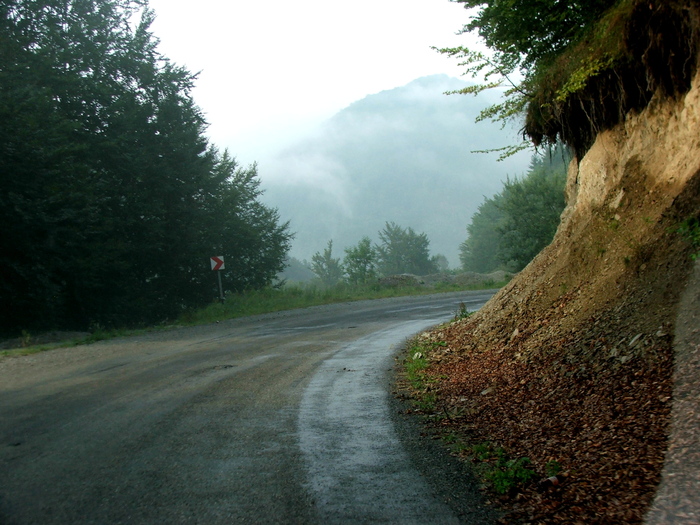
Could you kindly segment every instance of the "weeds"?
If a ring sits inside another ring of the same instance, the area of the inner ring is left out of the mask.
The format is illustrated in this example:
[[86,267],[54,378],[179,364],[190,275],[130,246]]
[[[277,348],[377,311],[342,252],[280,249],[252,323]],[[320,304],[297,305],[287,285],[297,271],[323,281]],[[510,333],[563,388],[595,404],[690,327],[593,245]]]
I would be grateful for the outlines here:
[[408,355],[404,362],[404,366],[406,379],[412,390],[414,406],[422,412],[429,413],[434,412],[437,404],[437,397],[436,393],[430,391],[431,386],[436,380],[428,375],[426,371],[429,365],[428,353],[438,347],[445,347],[446,343],[442,341],[436,342],[432,341],[428,342],[415,339],[408,349]]
[[521,457],[500,463],[494,468],[488,471],[485,476],[487,480],[491,482],[495,491],[500,494],[505,494],[518,487],[527,483],[537,476],[535,472],[528,467],[531,463],[528,457]]
[[464,302],[460,302],[458,309],[454,317],[454,321],[458,321],[470,317],[475,312],[472,312],[468,311],[466,306]]
[[696,260],[700,258],[700,217],[695,217],[686,220],[678,226],[677,232],[683,236],[689,243],[694,251],[691,255],[692,260]]
[[546,464],[545,469],[546,476],[549,477],[555,476],[561,472],[562,468],[560,463],[554,460],[551,460]]
[[495,447],[488,443],[484,443],[472,446],[472,453],[477,460],[482,462],[476,469],[482,478],[490,484],[495,492],[499,494],[505,494],[533,480],[538,475],[530,468],[531,462],[528,457],[509,458],[503,448]]

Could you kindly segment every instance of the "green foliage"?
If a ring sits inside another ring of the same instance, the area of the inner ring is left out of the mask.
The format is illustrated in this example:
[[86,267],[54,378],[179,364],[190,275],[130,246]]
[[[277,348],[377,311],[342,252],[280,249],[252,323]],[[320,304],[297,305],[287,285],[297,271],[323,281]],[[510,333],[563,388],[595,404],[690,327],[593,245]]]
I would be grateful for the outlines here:
[[426,371],[429,365],[429,360],[428,355],[430,351],[439,346],[446,346],[445,342],[432,342],[419,339],[415,339],[409,346],[404,364],[407,380],[413,390],[413,402],[417,409],[423,412],[429,413],[434,411],[437,401],[437,395],[429,390],[430,385],[434,382],[428,375]]
[[315,275],[311,269],[309,263],[306,261],[301,261],[294,257],[288,257],[285,263],[285,269],[276,277],[284,283],[289,282],[295,283],[308,282],[315,278]]
[[455,0],[467,9],[478,8],[477,14],[463,27],[463,32],[476,32],[484,41],[486,45],[496,53],[497,63],[506,73],[519,68],[526,71],[541,62],[549,62],[570,44],[577,41],[605,10],[615,4],[617,0],[572,0],[565,2],[554,0],[512,0],[504,2],[489,0]]
[[431,261],[433,264],[436,271],[440,273],[447,273],[449,270],[449,262],[446,257],[442,254],[438,254],[431,257]]
[[[487,118],[503,122],[521,117],[533,102],[534,93],[541,90],[543,79],[558,57],[590,34],[603,13],[616,4],[618,0],[576,0],[565,2],[554,0],[513,0],[505,2],[489,0],[454,0],[470,9],[471,19],[462,29],[462,33],[473,32],[479,35],[490,50],[489,54],[462,47],[437,49],[441,53],[460,60],[460,65],[465,67],[465,74],[484,79],[481,83],[452,93],[477,94],[487,89],[505,86],[504,101],[489,107],[481,113],[480,119]],[[583,87],[588,80],[610,64],[610,54],[606,58],[601,55],[574,67],[564,73],[565,89],[557,94],[564,96]],[[526,147],[525,143],[501,148],[503,158]],[[546,100],[537,100],[538,105],[545,104]],[[577,73],[569,79],[572,72]]]
[[512,271],[518,271],[526,266],[552,239],[559,224],[561,214],[565,206],[564,187],[566,180],[566,164],[571,156],[559,145],[546,156],[534,155],[529,170],[522,179],[507,179],[502,191],[491,198],[486,198],[467,227],[468,238],[460,245],[460,257],[464,270],[485,273],[492,271],[500,267]]
[[425,233],[418,234],[410,227],[406,229],[392,222],[387,222],[384,229],[379,232],[380,243],[375,248],[377,255],[379,273],[385,276],[408,273],[418,275],[428,275],[437,271],[436,261],[431,259],[429,253],[429,241]]
[[556,476],[558,474],[562,471],[562,466],[558,461],[554,460],[549,460],[545,466],[545,475],[548,477]]
[[477,470],[481,475],[493,488],[498,494],[505,494],[518,487],[527,484],[538,476],[530,467],[531,461],[526,457],[510,459],[503,448],[495,447],[489,443],[473,445],[471,451],[475,458],[482,462]]
[[331,287],[343,280],[344,270],[339,258],[333,258],[332,253],[333,240],[329,240],[327,246],[322,253],[317,251],[312,257],[312,263],[311,268],[325,286]]
[[454,317],[454,320],[457,321],[464,319],[469,318],[474,312],[468,310],[464,302],[460,302],[458,309]]
[[460,246],[460,260],[465,271],[471,271],[479,273],[488,273],[498,268],[501,263],[498,256],[502,235],[500,228],[505,219],[504,213],[499,207],[498,202],[501,198],[500,194],[490,198],[486,198],[472,217],[470,223],[467,227],[467,238]]
[[499,245],[498,256],[499,260],[515,270],[523,269],[553,238],[560,221],[561,214],[565,206],[564,187],[566,180],[566,172],[563,166],[558,170],[549,170],[539,163],[535,163],[525,178],[509,180],[504,184],[504,188],[499,206],[505,217],[498,229],[502,236]]
[[688,241],[695,252],[690,256],[694,260],[700,259],[700,218],[690,218],[683,222],[679,227],[677,231]]
[[345,249],[344,267],[347,275],[346,279],[349,283],[354,285],[367,283],[376,280],[377,274],[377,255],[375,250],[372,246],[369,237],[363,237],[356,246]]
[[525,484],[537,477],[536,473],[528,468],[531,463],[529,458],[523,457],[498,463],[497,467],[487,472],[486,479],[491,482],[495,491],[500,494],[505,494],[517,487]]
[[225,287],[233,291],[269,285],[283,265],[291,237],[276,211],[261,205],[256,166],[241,170],[235,160],[208,144],[204,117],[189,95],[196,77],[161,56],[149,28],[155,16],[142,0],[17,0],[0,7],[0,169],[0,218],[5,227],[0,230],[0,329],[17,330],[22,327],[83,329],[94,323],[109,326],[151,323],[175,317],[185,309],[204,305],[212,299],[216,281],[207,259],[215,254],[226,256]]

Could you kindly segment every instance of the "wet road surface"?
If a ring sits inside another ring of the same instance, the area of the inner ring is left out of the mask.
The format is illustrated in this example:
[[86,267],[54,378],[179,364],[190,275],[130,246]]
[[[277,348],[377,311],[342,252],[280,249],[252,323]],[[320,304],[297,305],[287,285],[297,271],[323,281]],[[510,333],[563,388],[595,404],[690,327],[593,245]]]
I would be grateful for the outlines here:
[[397,350],[407,337],[454,316],[460,302],[475,311],[490,297],[491,292],[465,292],[430,296],[358,302],[279,313],[108,341],[88,346],[56,350],[30,356],[0,360],[0,524],[57,523],[461,523],[467,514],[455,510],[419,467],[393,422],[387,376]]

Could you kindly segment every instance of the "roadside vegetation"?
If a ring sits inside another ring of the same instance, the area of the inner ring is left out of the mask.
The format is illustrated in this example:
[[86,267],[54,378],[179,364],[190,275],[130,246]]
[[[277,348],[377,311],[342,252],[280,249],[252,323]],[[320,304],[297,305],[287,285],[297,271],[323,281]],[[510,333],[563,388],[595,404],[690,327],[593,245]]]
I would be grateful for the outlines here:
[[60,347],[67,347],[93,343],[103,340],[158,330],[165,330],[183,326],[191,326],[213,323],[235,318],[336,303],[470,290],[498,289],[508,283],[509,277],[497,282],[486,276],[480,280],[470,280],[466,283],[442,281],[430,284],[415,280],[410,280],[397,283],[354,285],[342,283],[332,287],[327,287],[314,283],[295,283],[238,293],[228,293],[224,301],[214,302],[205,307],[187,311],[175,320],[137,329],[129,328],[106,328],[99,325],[92,326],[90,332],[32,332],[24,329],[19,337],[0,342],[0,357],[27,355]]
[[449,266],[444,255],[431,256],[429,248],[430,241],[425,233],[419,233],[409,227],[405,228],[393,222],[387,222],[382,230],[378,232],[379,243],[373,244],[368,236],[363,237],[356,245],[345,249],[345,255],[343,259],[333,256],[333,240],[329,240],[325,249],[314,254],[308,267],[316,276],[323,286],[332,287],[344,282],[351,285],[365,285],[373,282],[382,277],[404,274],[421,276],[447,271]]
[[512,272],[520,271],[546,246],[550,243],[559,225],[561,214],[565,207],[565,188],[568,163],[571,159],[571,153],[567,147],[559,143],[543,152],[533,155],[527,172],[521,178],[506,179],[502,191],[490,197],[486,197],[467,227],[467,238],[460,246],[460,259],[463,270],[484,273],[500,269]]
[[[463,415],[460,411],[452,413],[439,401],[440,391],[440,382],[447,377],[436,377],[431,371],[431,359],[435,351],[444,351],[449,345],[445,342],[426,333],[409,340],[403,355],[402,364],[399,375],[399,396],[408,400],[414,413],[422,415],[425,419],[428,426],[450,451],[452,455],[458,457],[470,465],[475,476],[480,479],[486,489],[500,496],[514,495],[525,487],[544,477],[556,476],[560,469],[555,465],[549,465],[545,472],[537,472],[528,457],[511,457],[505,449],[491,442],[485,442],[482,437],[452,424]],[[468,312],[462,303],[456,313],[453,322],[461,321],[470,317],[473,312]],[[451,323],[434,328],[437,333]]]
[[434,286],[427,286],[417,281],[398,286],[377,284],[368,284],[356,286],[340,283],[331,287],[318,286],[317,284],[295,284],[236,294],[229,294],[224,302],[213,303],[207,307],[183,314],[178,321],[182,324],[201,324],[239,317],[328,304],[355,301],[459,291],[501,288],[507,281],[496,282],[489,279],[478,284],[463,286],[458,284],[438,283]]
[[282,269],[293,236],[275,209],[262,205],[257,166],[240,166],[232,155],[209,142],[205,117],[191,95],[196,76],[158,52],[158,41],[150,29],[156,15],[143,0],[14,0],[0,6],[0,213],[0,334],[56,329],[85,331],[97,325],[112,327],[158,323],[210,302],[212,277],[208,259],[213,256],[226,257],[224,277],[229,289],[237,292],[268,287]]

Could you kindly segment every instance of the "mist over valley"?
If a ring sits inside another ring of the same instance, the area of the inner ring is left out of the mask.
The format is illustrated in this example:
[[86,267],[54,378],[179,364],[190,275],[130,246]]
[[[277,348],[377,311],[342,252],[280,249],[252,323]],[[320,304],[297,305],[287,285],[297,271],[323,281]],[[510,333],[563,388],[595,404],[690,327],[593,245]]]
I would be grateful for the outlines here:
[[444,254],[453,268],[459,265],[459,245],[466,237],[465,228],[484,197],[498,192],[507,176],[520,176],[527,168],[531,153],[523,152],[498,163],[496,153],[477,153],[473,151],[500,147],[519,141],[517,129],[501,129],[500,123],[474,122],[481,110],[497,101],[498,93],[484,93],[478,97],[443,94],[469,85],[463,81],[443,74],[418,79],[404,86],[367,96],[339,112],[323,124],[313,133],[269,159],[263,159],[259,165],[266,204],[278,208],[282,219],[290,221],[291,230],[295,234],[290,255],[302,260],[323,249],[329,239],[333,240],[334,254],[342,257],[343,249],[354,245],[365,235],[376,241],[378,232],[389,221],[428,234],[431,254]]

